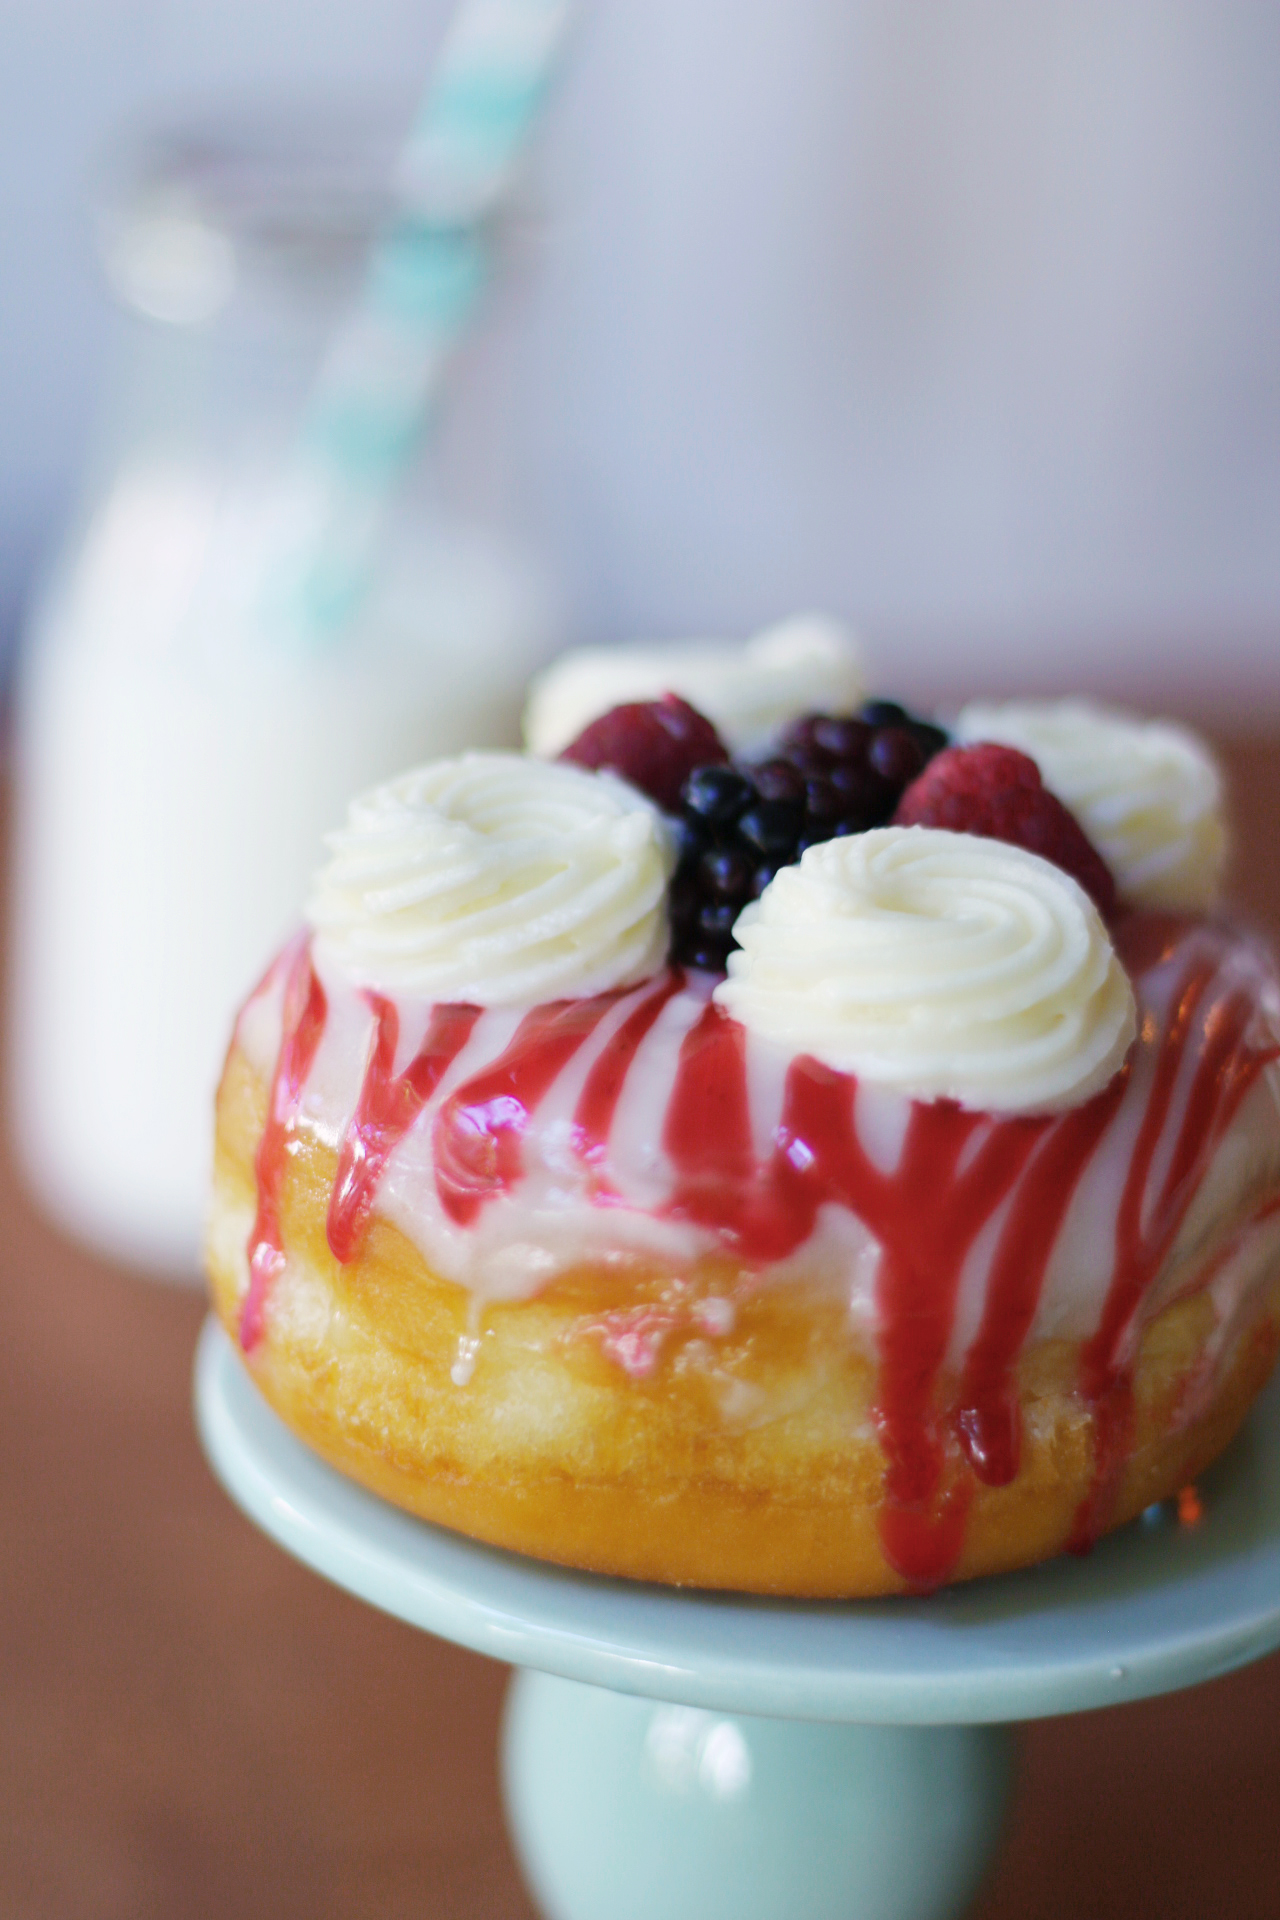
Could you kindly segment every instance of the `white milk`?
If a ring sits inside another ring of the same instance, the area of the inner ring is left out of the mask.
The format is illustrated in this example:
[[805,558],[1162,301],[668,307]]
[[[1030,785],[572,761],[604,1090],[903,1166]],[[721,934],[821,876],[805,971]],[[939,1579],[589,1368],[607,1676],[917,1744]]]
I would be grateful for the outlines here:
[[[341,822],[351,793],[421,759],[473,744],[515,744],[523,681],[548,650],[548,605],[531,572],[492,542],[457,526],[400,545],[356,632],[327,653],[274,651],[255,640],[227,576],[227,492],[207,469],[155,465],[125,470],[103,502],[71,567],[52,585],[33,624],[19,696],[11,1099],[13,1136],[29,1178],[50,1212],[75,1234],[129,1262],[179,1274],[196,1274],[211,1153],[213,1095],[236,1008],[296,922],[325,831]],[[253,492],[242,485],[231,496],[238,526],[253,522]]]

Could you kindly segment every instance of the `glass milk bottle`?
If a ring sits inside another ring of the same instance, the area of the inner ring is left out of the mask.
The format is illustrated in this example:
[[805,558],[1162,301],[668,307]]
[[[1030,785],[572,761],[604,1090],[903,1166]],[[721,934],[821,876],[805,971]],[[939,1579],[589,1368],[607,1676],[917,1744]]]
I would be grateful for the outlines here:
[[[11,1133],[30,1182],[52,1216],[78,1237],[124,1261],[181,1277],[197,1273],[212,1135],[211,1104],[235,1008],[299,918],[309,878],[352,793],[421,759],[472,745],[516,744],[523,681],[555,645],[547,584],[502,523],[503,450],[469,446],[463,466],[488,477],[484,519],[459,512],[431,459],[391,517],[373,586],[349,630],[324,645],[268,645],[244,611],[272,486],[329,331],[353,294],[382,203],[383,156],[362,132],[314,142],[295,131],[271,137],[191,138],[151,151],[103,221],[104,261],[121,309],[122,344],[104,432],[79,517],[30,615],[17,694]],[[468,349],[483,373],[501,372],[501,333]],[[466,392],[448,424],[455,440],[466,441]]]

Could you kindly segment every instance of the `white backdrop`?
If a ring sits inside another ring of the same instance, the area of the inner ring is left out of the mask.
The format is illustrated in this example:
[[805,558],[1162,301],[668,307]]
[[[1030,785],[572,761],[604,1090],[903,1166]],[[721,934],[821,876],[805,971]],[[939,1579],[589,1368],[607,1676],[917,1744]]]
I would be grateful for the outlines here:
[[[596,0],[544,143],[534,190],[546,213],[534,298],[520,310],[513,343],[518,434],[585,633],[745,628],[795,605],[822,602],[864,620],[903,687],[1087,680],[1136,693],[1154,673],[1174,697],[1243,708],[1280,697],[1280,7],[1246,0],[950,0]],[[91,158],[106,135],[141,114],[246,95],[378,92],[407,119],[445,10],[434,0],[0,0],[0,603],[12,601],[73,473],[104,338],[82,198]]]

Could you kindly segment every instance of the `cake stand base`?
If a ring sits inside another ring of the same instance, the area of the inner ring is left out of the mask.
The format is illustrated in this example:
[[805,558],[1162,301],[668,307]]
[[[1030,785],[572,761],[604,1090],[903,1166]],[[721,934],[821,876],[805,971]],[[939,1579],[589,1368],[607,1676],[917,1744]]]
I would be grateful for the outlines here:
[[719,1920],[954,1920],[969,1906],[995,1852],[1012,1779],[1013,1735],[999,1726],[927,1728],[803,1723],[658,1703],[522,1669],[508,1695],[502,1746],[503,1783],[509,1826],[528,1882],[548,1920]]
[[954,1920],[971,1900],[995,1849],[1011,1776],[1012,1723],[1172,1691],[1238,1667],[1280,1645],[1280,1384],[1260,1398],[1245,1432],[1201,1484],[1202,1522],[1180,1528],[1165,1508],[1100,1543],[1092,1554],[914,1599],[832,1605],[674,1591],[580,1574],[491,1549],[413,1519],[331,1471],[290,1433],[262,1400],[227,1337],[210,1321],[196,1363],[196,1413],[209,1460],[232,1496],[278,1542],[324,1576],[405,1621],[521,1668],[509,1695],[502,1758],[509,1824],[530,1885],[551,1920]]

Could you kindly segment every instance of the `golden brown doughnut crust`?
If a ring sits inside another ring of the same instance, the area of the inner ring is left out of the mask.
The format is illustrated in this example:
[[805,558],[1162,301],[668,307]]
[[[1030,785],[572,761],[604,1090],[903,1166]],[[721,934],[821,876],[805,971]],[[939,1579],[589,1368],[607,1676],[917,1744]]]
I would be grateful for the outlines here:
[[[690,1274],[613,1277],[587,1270],[565,1276],[531,1300],[485,1308],[473,1377],[461,1386],[450,1375],[469,1324],[470,1295],[433,1274],[399,1230],[375,1217],[359,1256],[343,1267],[329,1251],[324,1228],[336,1157],[311,1136],[299,1135],[289,1159],[281,1216],[287,1266],[270,1293],[264,1335],[247,1364],[269,1402],[327,1461],[401,1507],[484,1541],[566,1565],[663,1583],[810,1597],[856,1597],[902,1591],[906,1583],[884,1558],[878,1527],[884,1465],[869,1413],[875,1372],[830,1296],[790,1283],[738,1298],[733,1330],[711,1344],[691,1334],[669,1341],[653,1374],[636,1380],[603,1355],[591,1329],[607,1308],[727,1290],[728,1271],[709,1262]],[[1211,1404],[1188,1425],[1174,1417],[1216,1319],[1205,1291],[1171,1304],[1146,1327],[1134,1375],[1134,1444],[1106,1522],[1114,1527],[1193,1480],[1234,1436],[1280,1351],[1280,1270],[1261,1311],[1218,1372]],[[1007,1487],[975,1485],[959,1561],[949,1578],[967,1578],[1030,1564],[1062,1550],[1094,1479],[1093,1419],[1077,1393],[1078,1345],[1052,1340],[1029,1347],[1017,1368],[1023,1432],[1020,1473]],[[234,1046],[221,1085],[208,1261],[216,1310],[235,1338],[256,1201],[253,1158],[266,1110],[266,1088]]]

